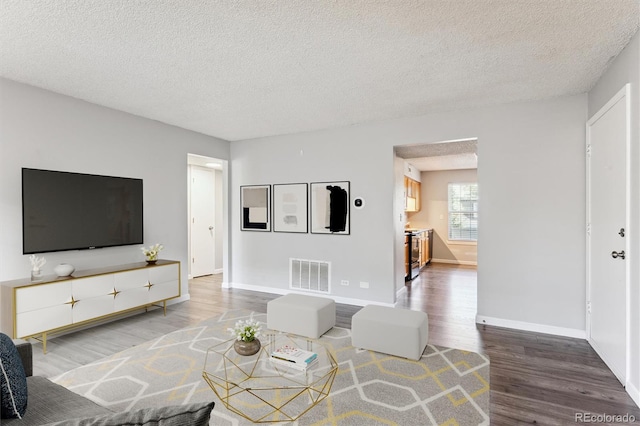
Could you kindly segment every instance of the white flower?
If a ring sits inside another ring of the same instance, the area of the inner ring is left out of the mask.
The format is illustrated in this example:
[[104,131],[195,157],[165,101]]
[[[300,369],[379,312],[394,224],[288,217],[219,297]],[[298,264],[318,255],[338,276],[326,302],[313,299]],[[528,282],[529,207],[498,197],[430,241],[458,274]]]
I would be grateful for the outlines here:
[[248,320],[240,320],[236,322],[234,328],[228,328],[227,330],[231,335],[236,337],[236,340],[242,340],[240,341],[250,342],[261,335],[261,324],[257,321],[254,322],[252,318]]
[[164,248],[162,244],[156,244],[154,245],[149,247],[149,249],[142,247],[141,249],[143,253],[147,258],[149,260],[156,260],[159,252]]

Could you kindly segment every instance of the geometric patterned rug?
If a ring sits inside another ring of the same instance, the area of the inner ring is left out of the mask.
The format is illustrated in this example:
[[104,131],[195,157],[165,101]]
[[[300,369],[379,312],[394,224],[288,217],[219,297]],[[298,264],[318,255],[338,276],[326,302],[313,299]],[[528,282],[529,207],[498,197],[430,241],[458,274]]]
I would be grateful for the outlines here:
[[[335,327],[319,339],[332,353],[340,366],[329,396],[295,422],[277,424],[311,425],[489,425],[489,361],[487,357],[477,353],[429,345],[419,362],[354,348],[351,344],[351,330]],[[243,418],[227,410],[202,378],[202,373],[207,349],[215,344],[230,339],[227,328],[232,327],[238,319],[255,319],[266,325],[266,314],[242,310],[234,310],[206,320],[197,325],[179,330],[60,375],[51,380],[114,411],[125,411],[143,408],[214,400],[216,404],[212,412],[210,426],[252,424]]]

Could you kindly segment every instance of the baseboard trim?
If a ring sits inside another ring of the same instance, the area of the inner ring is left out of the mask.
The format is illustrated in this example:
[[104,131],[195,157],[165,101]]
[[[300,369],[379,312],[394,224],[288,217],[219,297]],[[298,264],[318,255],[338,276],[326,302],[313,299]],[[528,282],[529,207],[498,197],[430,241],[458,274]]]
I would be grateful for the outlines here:
[[280,294],[283,295],[293,293],[297,294],[316,295],[331,298],[337,303],[353,305],[357,306],[376,305],[394,307],[395,303],[386,303],[382,302],[351,298],[347,298],[329,294],[322,294],[315,292],[304,292],[288,289],[268,287],[246,284],[233,282],[233,283],[222,283],[223,288],[230,288],[247,290],[266,293]]
[[507,328],[541,333],[573,338],[586,339],[586,331],[584,330],[567,328],[534,323],[503,319],[479,315],[476,315],[476,323],[483,325],[487,325]]
[[[215,275],[223,273],[223,269],[219,268],[221,269],[215,269],[211,274],[211,275]],[[190,272],[188,275],[188,279],[190,280],[194,278]]]
[[634,385],[627,381],[625,388],[627,392],[638,407],[640,407],[640,392]]
[[477,261],[466,261],[460,260],[440,259],[432,258],[431,261],[432,263],[436,263],[455,264],[462,265],[477,266]]

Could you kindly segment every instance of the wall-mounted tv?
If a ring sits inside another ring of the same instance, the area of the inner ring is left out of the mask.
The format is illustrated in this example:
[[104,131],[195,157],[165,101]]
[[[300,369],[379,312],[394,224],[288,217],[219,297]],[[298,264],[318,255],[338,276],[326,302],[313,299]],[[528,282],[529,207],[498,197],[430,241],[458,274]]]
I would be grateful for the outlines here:
[[143,183],[141,179],[22,168],[22,201],[23,253],[28,254],[71,250],[88,249],[137,244],[143,244]]

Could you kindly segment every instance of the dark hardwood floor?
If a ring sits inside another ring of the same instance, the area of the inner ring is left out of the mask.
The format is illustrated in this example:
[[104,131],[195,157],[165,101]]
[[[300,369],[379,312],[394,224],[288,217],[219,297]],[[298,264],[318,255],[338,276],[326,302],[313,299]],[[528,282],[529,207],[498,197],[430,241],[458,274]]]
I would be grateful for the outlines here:
[[[640,411],[608,368],[584,340],[479,325],[475,325],[477,276],[475,267],[440,264],[433,264],[426,267],[398,298],[398,307],[426,311],[429,316],[429,340],[432,344],[485,353],[491,359],[491,424],[507,426],[525,424],[554,425],[576,424],[576,413],[612,414],[629,414],[635,416],[635,424],[640,424]],[[229,309],[242,308],[265,312],[267,302],[279,295],[234,289],[220,288],[221,274],[190,280],[190,301],[169,306],[166,318],[159,309],[56,337],[52,336],[48,342],[48,354],[42,354],[39,342],[34,347],[34,373],[51,377],[167,333],[193,324]],[[337,304],[337,326],[350,328],[352,315],[361,307]]]

